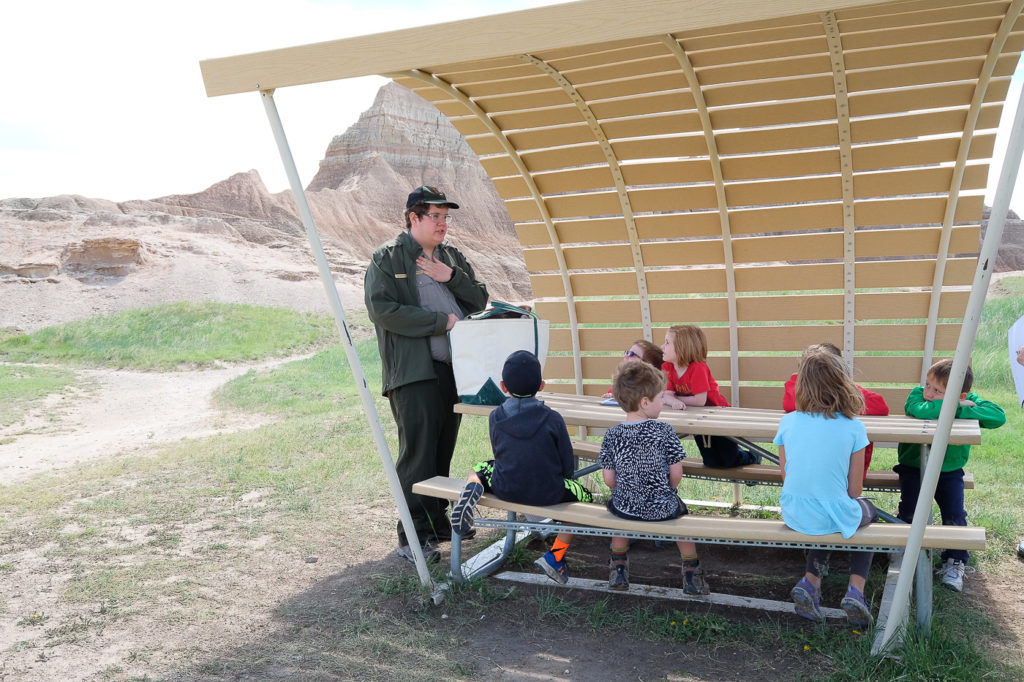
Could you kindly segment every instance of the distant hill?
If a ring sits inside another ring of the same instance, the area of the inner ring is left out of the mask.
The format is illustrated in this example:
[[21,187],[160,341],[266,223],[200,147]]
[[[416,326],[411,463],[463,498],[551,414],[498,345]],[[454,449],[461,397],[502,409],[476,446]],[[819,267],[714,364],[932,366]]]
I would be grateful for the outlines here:
[[[286,306],[303,310],[328,311],[327,302],[291,192],[269,193],[256,170],[235,175],[198,193],[116,203],[71,194],[40,199],[15,198],[0,201],[0,326],[27,330],[80,317],[177,300],[213,300]],[[521,250],[504,206],[465,140],[433,106],[398,85],[388,84],[381,89],[373,105],[343,134],[333,139],[307,194],[336,282],[346,305],[362,305],[362,275],[373,248],[405,228],[402,213],[407,192],[422,184],[438,185],[461,205],[448,239],[466,254],[495,299],[526,301],[532,298]]]

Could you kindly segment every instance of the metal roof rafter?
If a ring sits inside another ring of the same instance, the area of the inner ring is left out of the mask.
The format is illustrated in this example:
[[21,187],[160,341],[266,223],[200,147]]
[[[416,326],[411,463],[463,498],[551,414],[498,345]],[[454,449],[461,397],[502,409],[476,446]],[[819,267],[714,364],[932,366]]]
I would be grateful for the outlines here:
[[557,70],[546,62],[532,55],[524,54],[519,57],[525,63],[531,64],[541,70],[555,81],[576,106],[598,143],[605,157],[617,191],[632,255],[636,276],[644,339],[653,340],[650,304],[642,252],[630,201],[617,156],[601,126],[586,100],[581,96],[573,85]]
[[834,12],[828,11],[821,14],[833,72],[836,106],[842,192],[844,240],[843,244],[844,288],[843,355],[848,368],[852,374],[854,363],[856,308],[855,296],[856,264],[856,253],[855,238],[856,232],[852,137],[845,63],[840,31]]
[[733,256],[728,201],[724,185],[724,177],[714,129],[702,89],[694,68],[686,52],[676,39],[669,35],[662,35],[662,42],[676,58],[688,82],[700,120],[712,171],[716,194],[721,229],[728,303],[730,359],[730,380],[732,403],[736,406],[740,405],[739,389],[738,342],[738,318],[734,260]]

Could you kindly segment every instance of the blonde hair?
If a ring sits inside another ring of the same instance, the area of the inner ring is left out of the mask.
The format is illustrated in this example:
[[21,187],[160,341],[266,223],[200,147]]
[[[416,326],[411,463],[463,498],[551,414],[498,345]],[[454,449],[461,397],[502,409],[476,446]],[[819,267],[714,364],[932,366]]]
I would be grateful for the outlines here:
[[674,336],[674,348],[676,356],[676,360],[679,365],[687,365],[694,362],[705,362],[708,354],[708,346],[705,334],[700,328],[694,325],[674,325],[667,330]]
[[621,364],[614,377],[612,392],[614,399],[625,412],[632,412],[638,410],[642,398],[654,399],[665,389],[666,381],[664,374],[658,369],[645,362],[630,362]]
[[796,409],[802,412],[819,413],[828,418],[841,414],[849,418],[854,418],[864,410],[864,400],[863,395],[850,376],[842,358],[817,345],[807,347],[801,358],[795,390]]

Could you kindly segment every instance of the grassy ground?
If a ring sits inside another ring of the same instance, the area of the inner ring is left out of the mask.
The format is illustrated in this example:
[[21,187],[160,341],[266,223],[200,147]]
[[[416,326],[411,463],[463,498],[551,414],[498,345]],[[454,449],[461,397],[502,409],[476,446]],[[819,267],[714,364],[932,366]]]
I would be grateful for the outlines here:
[[[520,677],[679,679],[759,679],[902,680],[1022,679],[1024,673],[1002,618],[987,602],[939,590],[931,639],[909,640],[900,660],[870,658],[871,633],[852,634],[846,627],[808,627],[793,617],[727,612],[627,597],[616,600],[550,588],[523,588],[486,580],[451,589],[443,608],[431,607],[408,565],[392,556],[394,510],[350,371],[340,349],[332,347],[268,372],[250,373],[227,384],[217,397],[222,406],[279,414],[280,421],[252,431],[163,446],[144,456],[120,457],[0,488],[0,679],[353,679],[508,679]],[[185,367],[316,348],[331,322],[283,312],[220,305],[205,310],[187,306],[106,319],[85,330],[58,328],[0,343],[5,358],[74,366]],[[984,580],[1009,579],[1020,572],[1011,552],[1024,527],[1019,435],[1022,420],[1009,378],[997,379],[1006,351],[1005,328],[1021,314],[1021,295],[988,303],[975,356],[978,393],[1006,406],[1011,421],[973,450],[970,467],[979,485],[966,499],[972,522],[989,528],[989,548],[973,557]],[[485,420],[465,419],[452,472],[460,472],[489,454]],[[379,360],[363,319],[355,321],[359,352],[372,387],[379,381]],[[31,389],[26,378],[9,402],[22,409],[71,380],[59,373],[50,387]],[[726,485],[686,481],[685,497],[729,498]],[[757,488],[744,491],[747,501],[775,504],[778,489]],[[237,315],[254,320],[241,347],[229,329]],[[393,452],[397,449],[386,401],[376,401]],[[510,668],[508,661],[546,660],[550,667]],[[204,330],[183,335],[199,341],[169,343],[174,330]],[[878,450],[877,467],[891,466],[892,451]],[[540,549],[538,544],[519,551],[526,566]],[[258,346],[271,326],[283,336]],[[895,498],[882,496],[879,505],[892,511]],[[875,604],[882,577],[871,577]],[[106,325],[133,332],[102,334]],[[89,353],[76,347],[89,338]]]
[[23,417],[28,410],[49,395],[59,393],[74,382],[74,373],[65,369],[24,365],[19,366],[3,365],[0,369],[0,427],[11,425]]

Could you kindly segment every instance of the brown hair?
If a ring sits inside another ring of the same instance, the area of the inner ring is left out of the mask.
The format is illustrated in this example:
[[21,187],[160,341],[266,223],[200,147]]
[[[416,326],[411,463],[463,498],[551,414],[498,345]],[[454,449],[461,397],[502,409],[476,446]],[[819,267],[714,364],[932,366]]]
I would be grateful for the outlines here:
[[864,405],[863,395],[849,375],[847,367],[842,358],[822,348],[817,344],[805,350],[800,362],[795,390],[796,409],[802,412],[819,413],[828,418],[841,414],[849,418],[854,418],[863,411]]
[[827,351],[833,354],[842,357],[842,351],[835,345],[829,342],[824,342],[819,344],[814,344],[808,348],[812,348],[816,346],[823,350]]
[[[951,373],[953,362],[953,358],[946,358],[936,362],[929,368],[928,375],[934,378],[937,383],[941,383],[944,391],[948,384],[948,380]],[[973,384],[973,372],[969,364],[968,365],[961,390],[962,394],[969,392]]]
[[694,325],[674,325],[667,330],[674,335],[674,346],[677,362],[681,365],[697,362],[705,362],[708,354],[708,346],[705,334],[700,328]]
[[632,345],[640,346],[643,352],[641,358],[644,362],[660,369],[663,362],[663,352],[661,348],[652,342],[645,339],[638,339]]
[[614,377],[612,392],[615,400],[624,411],[629,412],[636,411],[639,407],[642,398],[654,399],[661,392],[665,389],[666,381],[664,374],[658,369],[645,362],[630,362],[621,364]]
[[406,208],[404,212],[405,224],[405,230],[411,230],[411,222],[410,215],[414,213],[422,219],[422,216],[430,210],[430,206],[425,203],[417,203],[410,207]]

